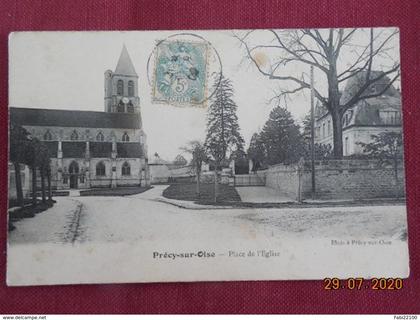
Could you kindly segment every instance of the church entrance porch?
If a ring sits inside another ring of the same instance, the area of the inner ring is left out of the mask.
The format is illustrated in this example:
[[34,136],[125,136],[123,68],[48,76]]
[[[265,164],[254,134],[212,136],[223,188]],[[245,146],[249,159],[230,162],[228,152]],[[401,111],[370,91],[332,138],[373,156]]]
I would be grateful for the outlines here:
[[76,189],[78,188],[79,170],[79,166],[77,162],[75,161],[74,161],[70,164],[69,168],[69,172],[70,178],[69,176],[70,182],[70,189]]
[[70,175],[70,189],[77,189],[78,187],[78,175]]

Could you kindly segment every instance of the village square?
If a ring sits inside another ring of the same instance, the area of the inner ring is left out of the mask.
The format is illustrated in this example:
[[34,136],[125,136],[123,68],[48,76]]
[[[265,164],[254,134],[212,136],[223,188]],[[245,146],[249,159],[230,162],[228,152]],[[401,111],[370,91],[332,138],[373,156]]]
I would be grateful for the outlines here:
[[[185,41],[163,43],[155,52],[156,66],[151,101],[181,111],[203,103],[207,121],[201,135],[176,146],[178,153],[170,159],[163,148],[156,148],[150,140],[155,138],[145,128],[149,119],[142,111],[145,92],[140,91],[140,83],[146,83],[145,70],[137,70],[129,46],[123,45],[115,67],[104,65],[104,110],[49,109],[10,105],[9,204],[9,245],[53,243],[64,244],[139,242],[158,238],[163,241],[195,241],[209,245],[215,239],[226,243],[253,240],[276,241],[288,239],[372,239],[402,242],[407,239],[402,131],[402,115],[398,59],[387,65],[375,62],[387,49],[397,31],[390,31],[384,36],[365,29],[367,42],[350,61],[344,52],[350,48],[357,29],[332,29],[321,34],[312,30],[271,31],[274,40],[269,51],[263,51],[264,44],[252,41],[252,32],[240,32],[231,36],[247,65],[239,68],[252,68],[259,76],[280,85],[267,118],[247,139],[242,134],[240,104],[236,103],[237,84],[222,72],[208,74],[206,69],[207,45]],[[286,103],[301,91],[308,95],[305,118],[297,119]],[[293,64],[304,66],[294,73],[287,68]],[[162,129],[162,136],[172,134]]]

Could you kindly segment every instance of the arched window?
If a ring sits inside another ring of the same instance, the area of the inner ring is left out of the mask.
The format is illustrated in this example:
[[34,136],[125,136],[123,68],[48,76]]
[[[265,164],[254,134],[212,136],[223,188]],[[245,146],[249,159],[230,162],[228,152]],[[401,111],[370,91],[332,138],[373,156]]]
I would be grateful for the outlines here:
[[134,83],[131,79],[129,82],[128,80],[128,96],[132,97],[133,95],[134,97]]
[[131,101],[130,101],[127,106],[127,112],[130,113],[134,113],[134,107]]
[[117,107],[117,112],[122,113],[126,110],[124,110],[124,105],[122,101],[120,101]]
[[96,137],[96,140],[102,142],[104,141],[104,136],[102,132],[99,132]]
[[50,131],[51,130],[47,130],[44,135],[44,139],[45,141],[49,141],[52,140],[52,135]]
[[125,131],[122,137],[122,141],[125,142],[129,142],[130,140],[130,139],[127,133]]
[[124,162],[122,166],[122,174],[123,176],[127,176],[131,174],[131,170],[130,166],[128,162]]
[[117,95],[123,95],[124,91],[124,86],[123,79],[122,81],[121,79],[117,81]]
[[69,166],[69,173],[72,174],[78,174],[79,172],[79,166],[77,162],[76,161],[72,161],[70,165]]
[[98,163],[97,162],[96,169],[96,176],[105,176],[106,174],[105,165],[102,161]]
[[71,135],[70,138],[72,140],[78,140],[79,137],[77,132],[78,131],[74,130]]

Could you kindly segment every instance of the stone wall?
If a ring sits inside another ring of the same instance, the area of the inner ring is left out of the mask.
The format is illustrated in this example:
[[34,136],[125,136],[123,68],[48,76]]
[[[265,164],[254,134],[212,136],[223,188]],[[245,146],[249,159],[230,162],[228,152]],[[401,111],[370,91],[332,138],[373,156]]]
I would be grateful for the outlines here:
[[261,175],[265,175],[266,182],[266,186],[277,190],[283,195],[292,199],[297,199],[299,190],[299,180],[298,169],[297,165],[284,165],[280,164],[278,165],[270,166],[269,168],[263,171],[258,171],[257,174]]
[[[405,197],[405,183],[403,166],[399,167],[397,173],[397,181],[395,178],[395,172],[393,166],[389,165],[380,165],[379,161],[365,160],[331,160],[317,163],[315,169],[316,198],[321,199],[363,199],[376,198]],[[306,163],[303,178],[303,197],[308,199],[311,195],[311,180],[310,163]]]
[[173,178],[180,177],[190,177],[195,175],[195,173],[194,169],[190,166],[184,166],[180,167],[169,167],[171,175]]
[[[389,165],[380,165],[378,161],[368,160],[331,160],[327,161],[317,161],[315,167],[315,182],[316,188],[315,199],[361,199],[380,198],[405,197],[405,190],[404,169],[402,165],[397,169],[397,181],[395,178],[395,172],[393,166]],[[303,199],[310,199],[312,195],[311,192],[311,177],[310,162],[306,162],[300,171],[297,165],[278,165],[269,167],[267,170],[257,172],[266,176],[266,186],[277,190],[282,194],[294,200],[299,199],[299,189]]]
[[151,182],[152,184],[159,183],[167,183],[170,176],[170,171],[167,165],[165,164],[149,164],[150,172],[150,176]]

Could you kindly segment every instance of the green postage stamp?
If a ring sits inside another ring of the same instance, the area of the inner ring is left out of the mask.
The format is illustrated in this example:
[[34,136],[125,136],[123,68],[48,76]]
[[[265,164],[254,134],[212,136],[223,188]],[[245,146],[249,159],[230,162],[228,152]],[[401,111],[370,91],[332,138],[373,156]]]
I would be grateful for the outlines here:
[[207,66],[208,44],[204,42],[203,43],[184,41],[171,41],[163,40],[157,44],[156,49],[154,75],[152,98],[154,102],[178,105],[202,105],[206,98],[207,82]]

